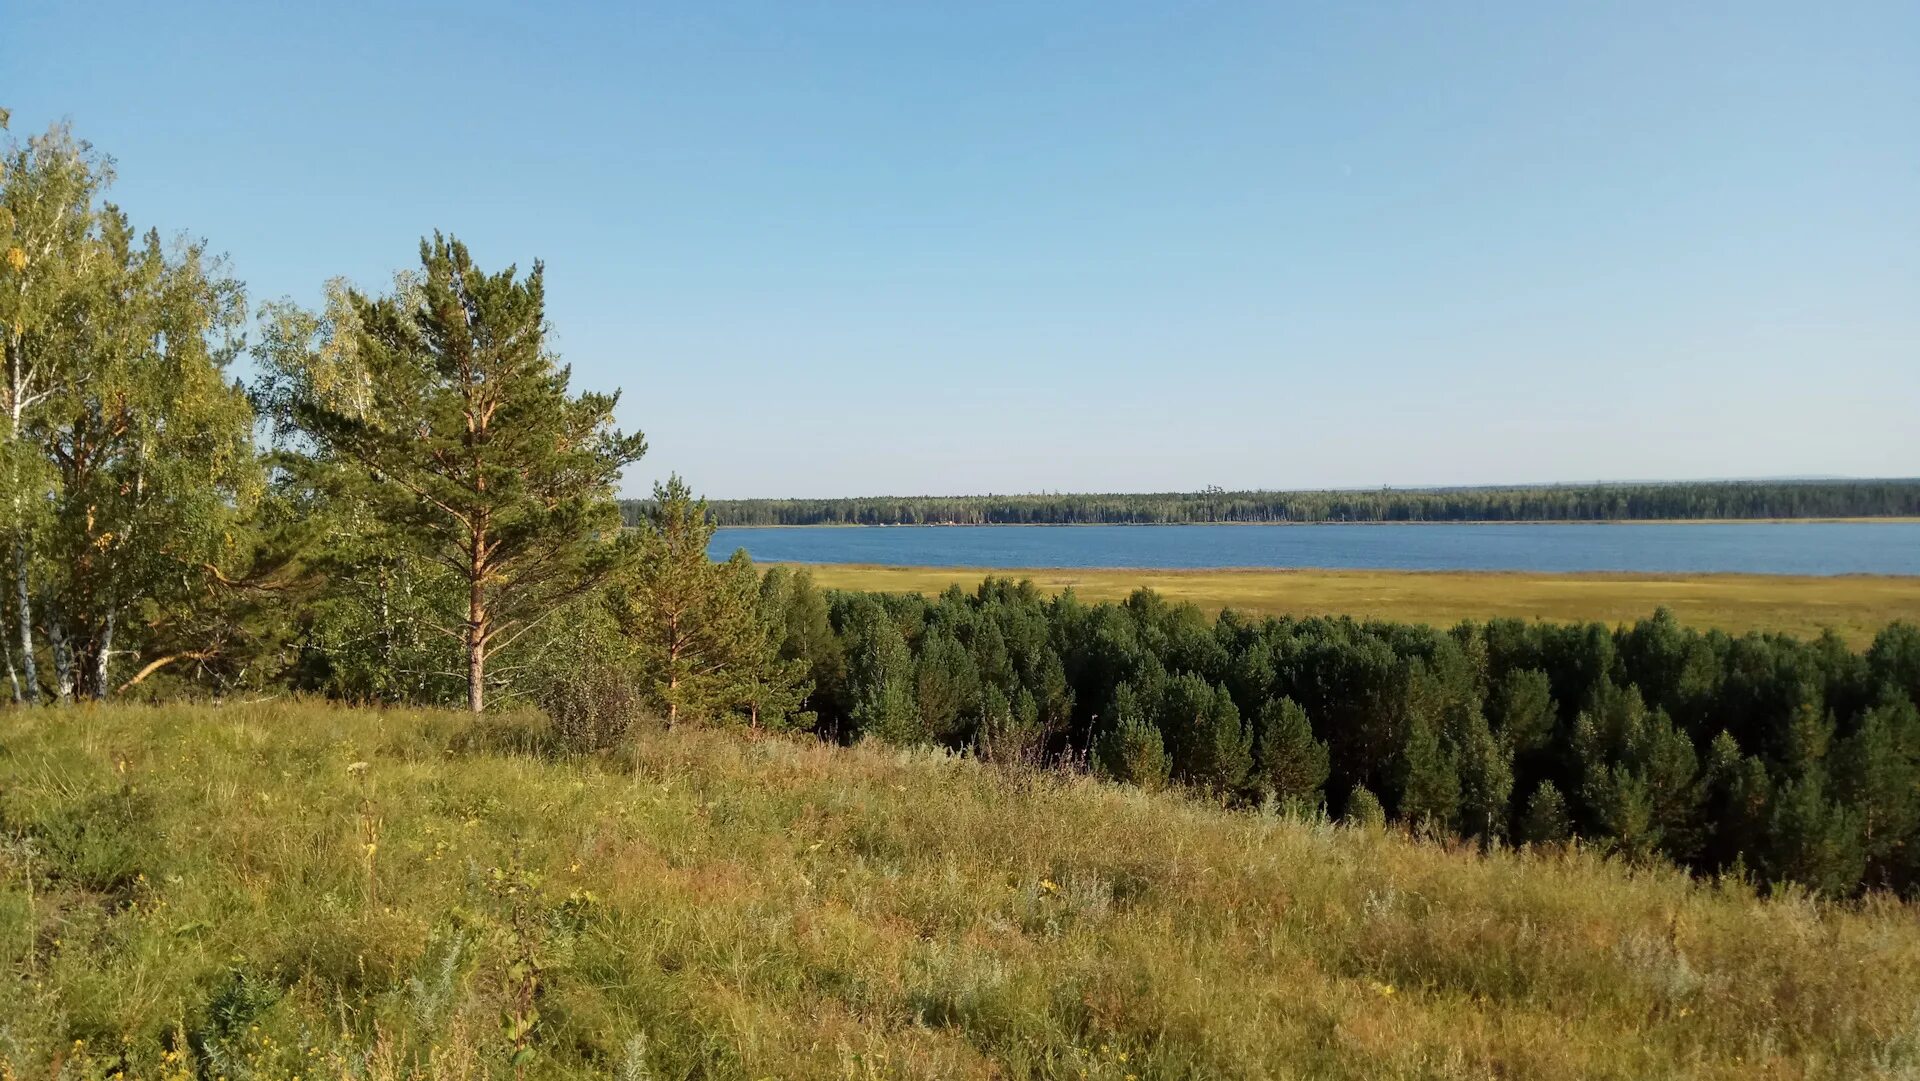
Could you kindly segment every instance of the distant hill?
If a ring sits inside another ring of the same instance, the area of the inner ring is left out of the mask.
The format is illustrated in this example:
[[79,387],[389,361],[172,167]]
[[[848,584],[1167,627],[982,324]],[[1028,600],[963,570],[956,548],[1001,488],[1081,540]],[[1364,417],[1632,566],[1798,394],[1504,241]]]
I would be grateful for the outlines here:
[[[1603,483],[1523,486],[1277,491],[1204,490],[1199,492],[945,496],[883,496],[813,499],[714,500],[709,507],[720,525],[1096,524],[1392,522],[1510,522],[1920,517],[1920,478]],[[621,504],[630,524],[638,522],[649,501],[629,499]]]

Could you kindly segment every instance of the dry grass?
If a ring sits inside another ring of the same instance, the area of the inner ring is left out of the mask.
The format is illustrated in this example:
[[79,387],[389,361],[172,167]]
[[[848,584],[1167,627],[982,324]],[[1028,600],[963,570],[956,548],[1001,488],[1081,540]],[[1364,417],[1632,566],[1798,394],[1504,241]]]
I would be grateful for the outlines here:
[[0,1059],[20,1077],[312,1077],[1573,1078],[1908,1077],[1920,1068],[1920,921],[1911,907],[1883,900],[1843,908],[1696,884],[1671,870],[1630,870],[1585,853],[1481,855],[1313,821],[1228,811],[1080,779],[1006,774],[936,754],[685,732],[649,734],[613,758],[554,762],[535,755],[532,722],[475,727],[458,715],[271,706],[13,713],[0,717],[0,960]]
[[1685,624],[1734,632],[1769,630],[1810,636],[1830,627],[1854,645],[1861,645],[1892,620],[1920,621],[1920,578],[1897,576],[1644,575],[1235,569],[1208,570],[899,568],[867,565],[808,565],[817,583],[827,588],[936,594],[954,583],[970,590],[986,574],[1028,578],[1049,592],[1071,587],[1086,600],[1118,600],[1141,586],[1213,611],[1229,607],[1257,614],[1332,614],[1446,625],[1462,620],[1502,617],[1616,624],[1641,619],[1664,604]]

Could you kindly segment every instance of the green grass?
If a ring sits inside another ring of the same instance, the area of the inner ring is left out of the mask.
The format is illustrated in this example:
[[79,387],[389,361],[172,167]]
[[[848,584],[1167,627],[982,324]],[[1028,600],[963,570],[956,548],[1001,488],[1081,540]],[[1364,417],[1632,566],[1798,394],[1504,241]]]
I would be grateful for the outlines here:
[[1844,907],[1694,883],[1669,870],[1624,868],[1588,852],[1492,855],[1276,816],[1230,811],[1082,779],[1007,773],[934,754],[697,732],[650,733],[607,758],[557,761],[534,754],[534,722],[273,704],[19,712],[0,715],[0,963],[0,1054],[12,1077],[188,1077],[505,1077],[521,1077],[1403,1078],[1904,1077],[1920,1068],[1920,911],[1883,898]]
[[935,594],[956,583],[970,590],[987,574],[1030,579],[1049,592],[1071,587],[1087,600],[1116,600],[1143,586],[1213,611],[1229,607],[1261,615],[1348,615],[1447,626],[1464,619],[1514,618],[1618,624],[1644,618],[1664,605],[1685,624],[1740,633],[1756,629],[1814,636],[1831,627],[1852,645],[1865,645],[1884,624],[1896,620],[1920,621],[1920,577],[1884,576],[1661,575],[1228,569],[1212,570],[903,568],[848,564],[807,566],[817,582],[827,588]]

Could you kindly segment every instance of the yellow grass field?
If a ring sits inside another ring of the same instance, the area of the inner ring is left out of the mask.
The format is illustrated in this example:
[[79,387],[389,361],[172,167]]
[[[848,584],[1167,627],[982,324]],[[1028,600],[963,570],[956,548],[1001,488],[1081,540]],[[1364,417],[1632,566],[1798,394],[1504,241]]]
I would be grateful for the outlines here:
[[1920,577],[1894,576],[1648,575],[1237,569],[1206,570],[901,568],[866,565],[808,565],[816,583],[829,588],[935,594],[956,583],[971,589],[987,573],[1029,579],[1050,592],[1070,587],[1087,600],[1116,600],[1143,586],[1216,612],[1226,607],[1257,614],[1337,614],[1446,625],[1465,619],[1512,618],[1617,623],[1634,621],[1665,605],[1685,624],[1734,632],[1763,629],[1810,636],[1830,627],[1854,645],[1866,643],[1880,627],[1894,620],[1920,621]]

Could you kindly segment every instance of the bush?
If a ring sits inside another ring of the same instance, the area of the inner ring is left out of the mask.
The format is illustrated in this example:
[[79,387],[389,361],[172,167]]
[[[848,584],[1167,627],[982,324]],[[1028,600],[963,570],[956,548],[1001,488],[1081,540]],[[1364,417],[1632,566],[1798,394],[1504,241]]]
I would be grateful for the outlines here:
[[631,651],[597,607],[581,612],[573,634],[548,650],[540,665],[537,686],[538,703],[552,720],[555,748],[566,753],[589,753],[604,750],[618,743],[647,709],[647,690]]

